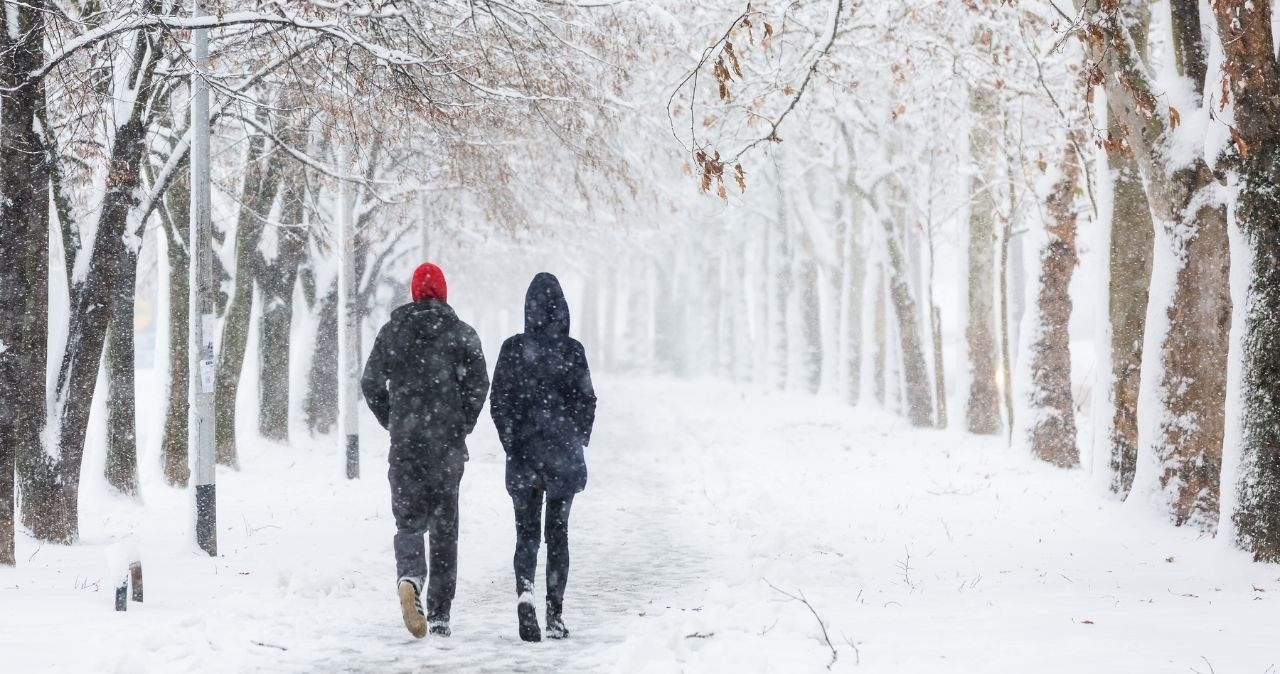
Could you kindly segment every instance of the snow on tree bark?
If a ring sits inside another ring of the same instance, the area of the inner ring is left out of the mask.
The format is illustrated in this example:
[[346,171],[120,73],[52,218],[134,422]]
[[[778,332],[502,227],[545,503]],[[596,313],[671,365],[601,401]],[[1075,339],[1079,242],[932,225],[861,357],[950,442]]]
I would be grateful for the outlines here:
[[1074,143],[1069,140],[1064,148],[1060,174],[1047,197],[1046,207],[1050,220],[1046,225],[1047,240],[1041,254],[1041,269],[1036,307],[1038,331],[1031,350],[1030,435],[1032,453],[1039,459],[1061,467],[1074,467],[1079,465],[1071,383],[1071,363],[1069,330],[1072,302],[1069,290],[1071,278],[1078,261],[1076,250],[1076,212],[1074,201],[1080,170]]
[[1237,501],[1232,517],[1238,544],[1260,561],[1280,562],[1280,67],[1275,60],[1272,3],[1220,0],[1212,3],[1226,56],[1223,70],[1233,103],[1235,148],[1227,157],[1238,175],[1235,214],[1250,250],[1250,274],[1245,296],[1242,348],[1242,441],[1238,482],[1235,486]]
[[[1164,313],[1159,332],[1158,380],[1148,384],[1154,388],[1156,408],[1142,413],[1154,419],[1151,436],[1142,438],[1134,485],[1144,482],[1144,469],[1152,473],[1142,487],[1160,492],[1170,519],[1177,525],[1189,524],[1212,531],[1217,523],[1225,407],[1228,336],[1231,309],[1226,209],[1216,197],[1217,178],[1202,156],[1176,157],[1172,144],[1180,115],[1155,93],[1147,68],[1129,36],[1132,30],[1147,30],[1141,23],[1140,0],[1127,0],[1104,11],[1092,0],[1078,4],[1088,25],[1081,33],[1086,52],[1096,68],[1094,79],[1106,87],[1108,106],[1126,132],[1125,138],[1142,172],[1165,268],[1153,266],[1153,278],[1164,272],[1173,282],[1168,298],[1150,298],[1157,305],[1147,311]],[[1204,49],[1185,46],[1199,37],[1198,6],[1186,6],[1173,15],[1173,31],[1184,44],[1183,55],[1203,54]],[[1204,72],[1202,65],[1185,59],[1179,64],[1182,74]]]

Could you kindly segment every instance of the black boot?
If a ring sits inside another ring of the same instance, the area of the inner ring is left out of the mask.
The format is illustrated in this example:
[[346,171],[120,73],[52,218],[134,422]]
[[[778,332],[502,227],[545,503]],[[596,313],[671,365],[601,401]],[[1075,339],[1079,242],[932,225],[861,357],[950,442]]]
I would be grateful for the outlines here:
[[429,629],[429,633],[434,636],[447,637],[451,636],[450,624],[448,618],[433,618],[428,621]]
[[541,633],[538,622],[534,605],[527,595],[522,595],[518,604],[519,635],[522,640],[528,642],[537,642],[541,641]]
[[546,635],[548,639],[559,640],[569,638],[569,633],[563,622],[562,615],[562,607],[551,602],[548,602],[546,610]]

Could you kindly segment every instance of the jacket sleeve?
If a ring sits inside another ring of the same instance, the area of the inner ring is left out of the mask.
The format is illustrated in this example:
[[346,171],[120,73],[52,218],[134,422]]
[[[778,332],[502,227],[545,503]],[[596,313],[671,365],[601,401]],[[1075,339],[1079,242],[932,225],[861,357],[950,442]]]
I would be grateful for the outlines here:
[[466,328],[457,374],[459,389],[462,396],[466,423],[465,428],[467,435],[473,431],[480,415],[489,392],[490,383],[481,343],[474,329]]
[[389,338],[386,326],[378,334],[365,366],[361,379],[362,392],[368,406],[384,429],[389,427],[390,399],[388,388],[389,372],[386,343]]
[[518,407],[519,403],[517,387],[519,376],[516,370],[517,362],[516,349],[510,339],[503,344],[495,367],[490,402],[490,412],[504,449],[507,453],[511,452],[515,435],[514,426],[519,415]]
[[597,398],[594,390],[584,347],[578,342],[576,352],[577,368],[575,374],[575,421],[581,436],[583,447],[589,445],[594,424]]

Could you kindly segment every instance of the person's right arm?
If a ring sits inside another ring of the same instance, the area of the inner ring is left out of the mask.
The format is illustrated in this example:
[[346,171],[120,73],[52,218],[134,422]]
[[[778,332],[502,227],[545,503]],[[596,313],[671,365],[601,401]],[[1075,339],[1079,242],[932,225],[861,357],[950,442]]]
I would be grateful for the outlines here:
[[388,326],[384,326],[379,332],[365,366],[361,379],[361,388],[367,404],[383,428],[389,428],[390,398],[388,388],[389,374],[387,342],[390,338]]

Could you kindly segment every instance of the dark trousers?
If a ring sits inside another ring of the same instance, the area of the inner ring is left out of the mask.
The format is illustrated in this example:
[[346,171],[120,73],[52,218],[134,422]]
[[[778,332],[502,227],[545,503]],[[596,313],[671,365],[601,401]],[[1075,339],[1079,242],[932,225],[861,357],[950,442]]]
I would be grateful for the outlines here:
[[[517,543],[514,558],[514,566],[517,594],[533,592],[542,525],[544,489],[535,488],[521,491],[512,495],[516,522]],[[569,571],[568,524],[573,495],[563,498],[546,498],[545,538],[547,543],[546,596],[548,613],[560,614]]]
[[457,572],[457,545],[459,525],[459,486],[462,470],[450,471],[443,476],[420,465],[398,465],[393,463],[389,471],[392,494],[392,509],[397,528],[394,543],[398,579],[410,578],[420,583],[428,575],[425,533],[430,539],[430,570],[424,602],[428,620],[448,620],[452,601],[455,595]]

